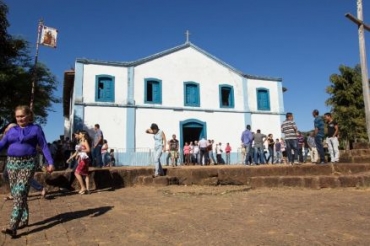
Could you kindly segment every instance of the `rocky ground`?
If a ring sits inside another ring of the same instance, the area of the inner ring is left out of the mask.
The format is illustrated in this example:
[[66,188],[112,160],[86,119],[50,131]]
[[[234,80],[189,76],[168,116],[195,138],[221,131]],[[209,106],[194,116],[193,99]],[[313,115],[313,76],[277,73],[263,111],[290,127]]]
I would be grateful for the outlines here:
[[[11,240],[9,236],[0,235],[0,245],[143,245],[301,245],[370,245],[370,189],[342,188],[317,190],[296,188],[264,188],[255,190],[245,186],[168,186],[164,187],[135,187],[118,189],[114,191],[104,191],[94,192],[90,195],[67,194],[57,193],[49,194],[48,199],[41,199],[34,193],[28,198],[31,214],[29,227],[18,231],[19,238]],[[9,219],[12,202],[7,200],[1,204],[0,220],[5,227]]]

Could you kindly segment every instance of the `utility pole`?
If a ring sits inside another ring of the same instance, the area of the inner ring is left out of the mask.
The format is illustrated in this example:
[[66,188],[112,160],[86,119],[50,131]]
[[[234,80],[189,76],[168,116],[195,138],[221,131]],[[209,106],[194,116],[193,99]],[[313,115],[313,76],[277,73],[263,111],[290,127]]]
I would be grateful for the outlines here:
[[360,54],[362,81],[363,96],[364,100],[365,110],[366,126],[367,130],[368,140],[370,143],[370,95],[368,75],[366,52],[364,30],[370,31],[370,27],[363,22],[363,15],[362,0],[357,0],[357,18],[348,13],[344,15],[358,25],[359,46]]

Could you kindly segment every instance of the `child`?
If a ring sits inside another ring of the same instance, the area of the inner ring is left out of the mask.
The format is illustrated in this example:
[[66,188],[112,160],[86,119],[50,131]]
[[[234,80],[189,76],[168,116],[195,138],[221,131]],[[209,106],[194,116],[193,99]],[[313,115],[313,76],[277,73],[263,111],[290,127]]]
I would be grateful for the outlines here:
[[273,134],[268,134],[267,142],[269,155],[268,160],[267,158],[266,163],[268,163],[271,158],[271,164],[274,164],[274,147],[275,143],[273,139]]
[[276,158],[277,159],[275,163],[278,163],[276,164],[282,163],[282,147],[279,139],[277,138],[275,142],[275,146]]
[[185,145],[183,149],[183,152],[185,156],[185,165],[189,165],[190,163],[190,144],[189,146],[187,142],[185,142]]
[[114,153],[114,149],[110,149],[110,150],[109,154],[110,158],[109,166],[115,166],[115,160]]

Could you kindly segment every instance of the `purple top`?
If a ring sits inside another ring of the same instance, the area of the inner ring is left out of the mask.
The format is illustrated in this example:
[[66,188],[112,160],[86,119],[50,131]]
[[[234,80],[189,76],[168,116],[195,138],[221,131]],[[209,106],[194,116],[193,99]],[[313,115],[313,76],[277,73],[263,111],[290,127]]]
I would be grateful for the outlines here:
[[0,142],[0,151],[7,147],[7,155],[15,157],[32,156],[36,156],[37,153],[36,146],[40,147],[49,165],[53,165],[53,160],[46,141],[44,133],[39,125],[31,123],[23,128],[17,125],[11,128],[3,137]]

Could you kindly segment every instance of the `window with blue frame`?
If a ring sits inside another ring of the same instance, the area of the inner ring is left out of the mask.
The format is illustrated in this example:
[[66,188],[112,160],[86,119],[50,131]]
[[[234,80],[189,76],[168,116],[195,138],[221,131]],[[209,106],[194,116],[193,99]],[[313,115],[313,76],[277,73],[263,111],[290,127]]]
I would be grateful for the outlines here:
[[199,84],[194,82],[185,82],[184,85],[184,106],[188,106],[199,107],[200,105],[200,99]]
[[96,89],[95,97],[95,101],[102,102],[114,102],[115,100],[115,79],[113,76],[107,75],[97,75],[96,78],[96,86],[95,91]]
[[162,102],[162,81],[157,79],[149,78],[147,79],[145,79],[145,96],[144,94],[145,99],[145,103],[161,104]]
[[257,88],[257,109],[260,110],[269,111],[270,109],[270,101],[269,90],[265,88]]
[[233,87],[229,85],[219,85],[220,104],[220,107],[223,108],[234,108],[234,94]]

